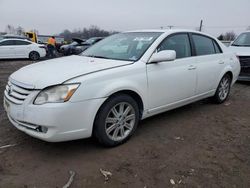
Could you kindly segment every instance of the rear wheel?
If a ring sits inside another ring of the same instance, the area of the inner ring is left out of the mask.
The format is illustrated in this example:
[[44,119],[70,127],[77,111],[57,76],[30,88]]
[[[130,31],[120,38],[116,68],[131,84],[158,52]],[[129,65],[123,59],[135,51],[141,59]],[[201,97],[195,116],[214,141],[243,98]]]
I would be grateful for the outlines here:
[[136,102],[133,98],[128,95],[121,94],[123,95],[114,96],[109,99],[103,105],[100,109],[96,117],[94,128],[94,135],[98,140],[102,144],[106,146],[115,146],[121,144],[125,142],[132,136],[135,131],[138,124],[139,118],[139,110],[138,106]]
[[34,61],[36,60],[39,60],[40,58],[40,56],[38,52],[34,51],[32,51],[31,53],[30,51],[29,58]]
[[225,74],[227,75],[224,75],[220,82],[215,94],[213,98],[216,103],[220,104],[224,102],[228,98],[230,91],[231,82],[231,78],[229,74]]

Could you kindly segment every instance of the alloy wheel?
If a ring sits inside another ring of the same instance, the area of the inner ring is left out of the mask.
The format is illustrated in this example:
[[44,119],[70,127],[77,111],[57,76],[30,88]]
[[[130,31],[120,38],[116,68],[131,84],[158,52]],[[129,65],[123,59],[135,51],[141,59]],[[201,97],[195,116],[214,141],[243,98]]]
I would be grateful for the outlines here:
[[219,88],[219,92],[218,94],[221,101],[222,99],[222,101],[226,99],[229,93],[230,87],[230,81],[228,77],[225,77],[221,80]]
[[126,102],[122,102],[120,103],[119,103],[112,108],[111,109],[108,114],[105,121],[105,130],[107,135],[111,140],[116,141],[120,141],[124,139],[129,136],[129,135],[133,129],[135,122],[136,117],[134,108],[133,107],[133,106]]

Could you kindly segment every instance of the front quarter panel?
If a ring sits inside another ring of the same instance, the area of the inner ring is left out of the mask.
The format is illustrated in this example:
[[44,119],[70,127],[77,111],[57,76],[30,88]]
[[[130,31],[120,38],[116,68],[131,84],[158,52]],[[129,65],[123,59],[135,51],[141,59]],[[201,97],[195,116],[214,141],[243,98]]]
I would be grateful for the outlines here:
[[147,106],[146,102],[147,96],[147,87],[146,70],[145,72],[146,67],[145,63],[141,62],[136,62],[132,64],[106,70],[104,70],[75,78],[66,82],[67,83],[81,83],[80,87],[77,90],[70,100],[71,102],[75,102],[88,100],[102,98],[106,98],[111,95],[117,92],[124,90],[130,90],[136,92],[141,97],[145,107]]

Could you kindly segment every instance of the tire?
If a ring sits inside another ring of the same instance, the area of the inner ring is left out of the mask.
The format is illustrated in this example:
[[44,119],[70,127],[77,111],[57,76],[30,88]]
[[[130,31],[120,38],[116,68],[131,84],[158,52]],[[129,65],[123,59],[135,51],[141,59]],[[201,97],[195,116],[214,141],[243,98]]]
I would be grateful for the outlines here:
[[30,51],[29,58],[34,61],[41,59],[40,58],[40,56],[38,52],[34,51],[32,51],[31,53]]
[[94,124],[94,128],[93,132],[95,137],[101,144],[105,146],[112,147],[119,145],[127,141],[134,133],[137,127],[139,120],[139,109],[138,105],[134,99],[128,95],[124,94],[115,95],[107,100],[101,107],[98,112]]
[[216,91],[215,95],[214,95],[213,99],[215,103],[220,104],[226,101],[229,95],[231,87],[231,78],[229,74],[225,74],[222,79],[221,79]]

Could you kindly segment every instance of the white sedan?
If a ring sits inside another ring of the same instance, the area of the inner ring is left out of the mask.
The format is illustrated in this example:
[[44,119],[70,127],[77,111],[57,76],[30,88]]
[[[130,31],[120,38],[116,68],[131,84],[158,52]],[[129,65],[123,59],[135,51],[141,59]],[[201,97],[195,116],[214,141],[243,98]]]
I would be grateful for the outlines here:
[[10,76],[8,84],[4,93],[4,105],[9,119],[16,128],[32,136],[46,141],[55,142],[85,138],[95,136],[103,145],[114,146],[125,142],[135,131],[139,121],[146,118],[211,96],[216,103],[223,103],[228,97],[231,87],[237,79],[240,71],[240,65],[236,56],[232,52],[227,52],[223,44],[213,37],[199,32],[184,30],[144,30],[120,33],[109,37],[94,45],[79,56],[72,56],[50,60],[30,65],[17,71]]
[[28,58],[32,60],[37,60],[41,58],[46,56],[46,49],[44,45],[42,45],[23,39],[16,39],[12,38],[14,39],[4,39],[0,41],[0,59],[7,59],[24,58]]

